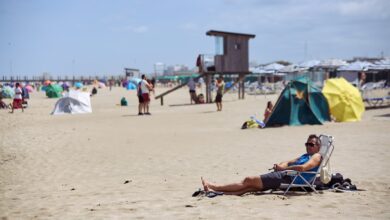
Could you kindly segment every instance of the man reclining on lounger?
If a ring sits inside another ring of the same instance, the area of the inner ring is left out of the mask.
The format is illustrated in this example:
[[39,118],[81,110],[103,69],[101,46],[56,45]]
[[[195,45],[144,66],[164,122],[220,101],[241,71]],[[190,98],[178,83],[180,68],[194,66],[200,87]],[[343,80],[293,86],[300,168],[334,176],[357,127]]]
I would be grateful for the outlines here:
[[[308,138],[307,143],[305,143],[307,153],[295,159],[288,161],[282,162],[278,164],[274,164],[274,172],[269,173],[257,176],[251,176],[244,178],[241,182],[222,185],[211,183],[202,178],[201,178],[204,189],[207,192],[214,191],[223,193],[227,195],[242,195],[249,192],[265,191],[271,189],[278,189],[282,183],[291,183],[292,179],[290,176],[288,176],[284,170],[307,171],[317,171],[318,168],[321,162],[321,156],[319,153],[320,147],[321,145],[319,137],[315,135],[310,135]],[[308,181],[312,180],[315,174],[303,174],[302,176]],[[293,183],[298,184],[304,183],[304,180],[298,177]]]

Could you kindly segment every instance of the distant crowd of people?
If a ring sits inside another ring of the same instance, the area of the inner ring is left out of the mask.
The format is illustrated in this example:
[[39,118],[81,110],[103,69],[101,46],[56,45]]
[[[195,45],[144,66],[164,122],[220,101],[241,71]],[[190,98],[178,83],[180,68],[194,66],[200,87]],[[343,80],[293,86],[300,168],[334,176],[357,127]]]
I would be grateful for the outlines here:
[[[150,108],[151,95],[154,95],[156,83],[156,78],[148,79],[146,75],[142,75],[140,80],[136,86],[138,102],[138,115],[151,115]],[[10,109],[10,113],[13,113],[15,109],[21,109],[23,113],[27,105],[27,99],[29,99],[29,92],[26,87],[19,83],[11,84],[14,94],[12,102],[8,104],[4,102],[3,92],[1,92],[3,86],[0,83],[0,109]],[[196,82],[193,78],[189,78],[187,85],[189,90],[190,100],[190,104],[201,104],[206,102],[203,93],[197,94],[197,89],[202,90],[202,86],[204,82],[203,78],[199,78]],[[225,83],[223,77],[219,76],[212,84],[211,87],[216,93],[214,101],[216,103],[217,111],[222,111],[223,106],[222,103],[225,90]],[[126,86],[127,81],[113,80],[109,80],[105,83],[111,91],[113,86]],[[264,115],[264,121],[266,121],[270,115],[273,107],[272,102],[268,102]],[[40,90],[42,86],[47,86],[44,82],[42,83],[35,83],[30,85],[32,89]],[[98,92],[97,87],[102,88],[94,84],[90,94],[91,97],[96,96]],[[120,106],[126,106],[129,104],[124,96],[120,102]],[[64,92],[68,92],[69,88],[68,84],[64,83],[61,86]]]

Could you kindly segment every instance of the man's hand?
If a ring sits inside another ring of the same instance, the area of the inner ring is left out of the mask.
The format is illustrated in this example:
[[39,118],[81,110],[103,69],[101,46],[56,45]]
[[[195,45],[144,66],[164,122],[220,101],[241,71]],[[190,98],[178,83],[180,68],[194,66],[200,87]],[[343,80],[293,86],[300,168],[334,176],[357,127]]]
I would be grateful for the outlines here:
[[285,167],[282,166],[278,164],[274,164],[274,170],[277,171],[281,171],[285,170]]

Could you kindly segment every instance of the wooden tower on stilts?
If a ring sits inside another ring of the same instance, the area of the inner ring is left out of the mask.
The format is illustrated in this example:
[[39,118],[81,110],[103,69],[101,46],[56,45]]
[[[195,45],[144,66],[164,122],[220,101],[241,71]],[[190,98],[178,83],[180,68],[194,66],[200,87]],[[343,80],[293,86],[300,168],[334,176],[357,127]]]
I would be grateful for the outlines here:
[[[211,63],[206,55],[202,54],[199,55],[196,62],[199,69],[200,75],[196,78],[205,77],[206,91],[206,102],[211,103],[213,102],[211,93],[212,79],[215,75],[226,76],[238,75],[232,87],[238,84],[238,99],[245,99],[245,92],[244,79],[246,75],[251,73],[249,70],[249,41],[251,38],[255,38],[255,35],[249,34],[211,30],[206,32],[206,35],[215,37],[216,46],[215,44],[216,51]],[[163,105],[163,97],[168,94],[186,85],[186,82],[155,97],[155,99],[161,98],[161,105]],[[225,90],[226,93],[229,90]]]

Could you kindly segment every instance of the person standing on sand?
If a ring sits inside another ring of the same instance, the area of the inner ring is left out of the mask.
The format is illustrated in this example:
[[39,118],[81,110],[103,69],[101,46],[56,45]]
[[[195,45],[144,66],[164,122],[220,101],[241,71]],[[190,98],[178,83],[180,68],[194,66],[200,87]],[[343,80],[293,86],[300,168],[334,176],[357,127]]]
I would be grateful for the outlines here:
[[217,89],[217,93],[215,101],[217,106],[217,111],[222,111],[222,101],[223,93],[225,88],[225,84],[223,80],[223,78],[221,75],[217,80],[216,85]]
[[137,85],[137,96],[139,101],[138,110],[139,111],[138,115],[142,115],[145,113],[143,112],[144,106],[144,101],[142,96],[142,92],[141,85],[142,81],[140,81]]
[[15,96],[13,100],[12,107],[11,105],[12,109],[10,113],[13,113],[15,108],[16,109],[21,108],[23,113],[24,111],[23,104],[22,89],[19,83],[16,83],[15,86]]
[[194,78],[190,78],[187,84],[188,88],[189,88],[190,98],[190,103],[193,104],[193,103],[197,104],[196,88],[196,84],[193,79]]
[[151,115],[151,113],[149,111],[150,95],[150,91],[153,91],[153,89],[152,85],[148,83],[147,78],[145,75],[145,74],[142,75],[141,88],[143,100],[144,114],[147,115]]

